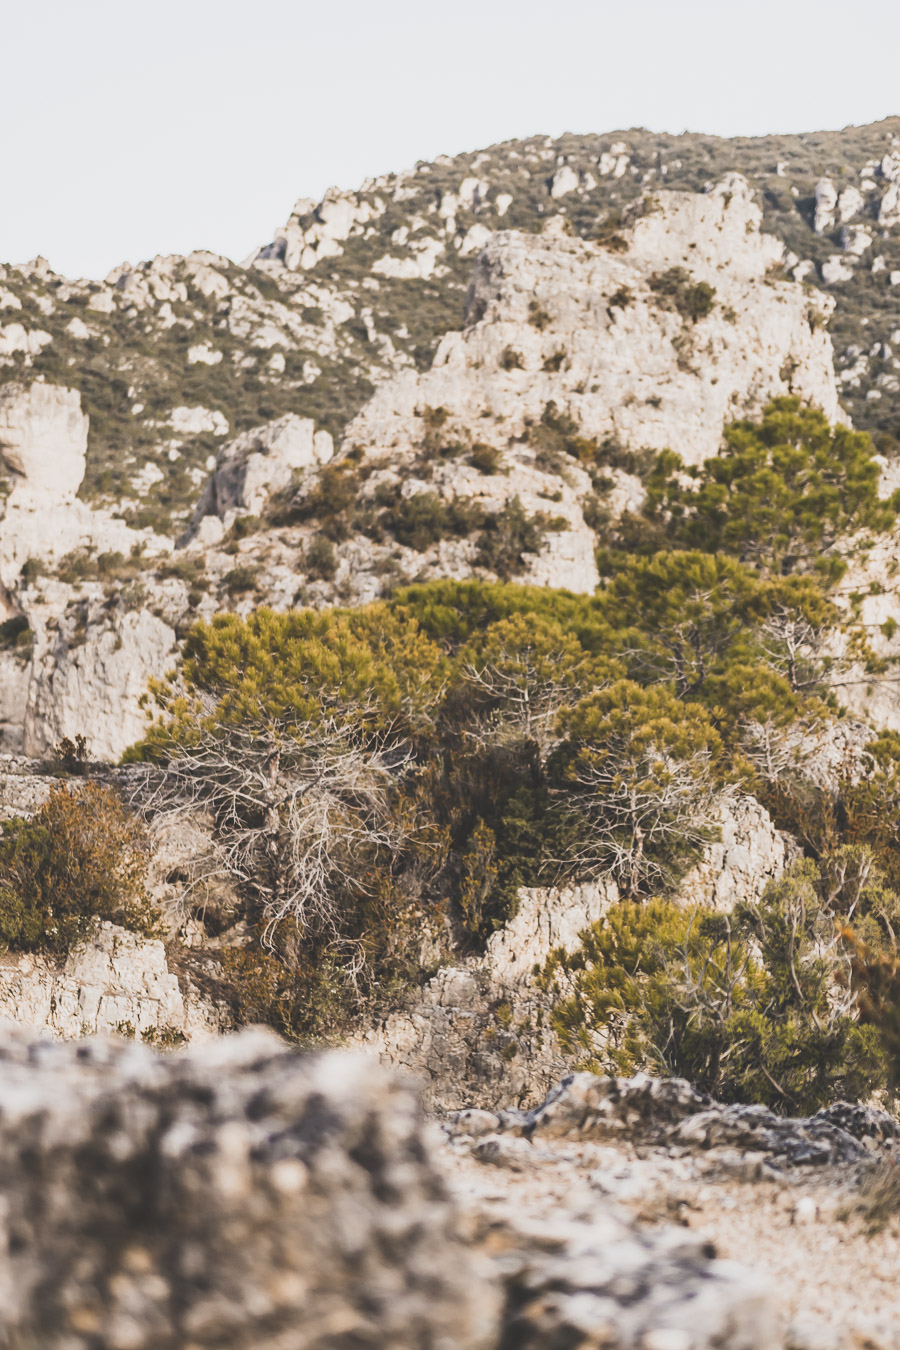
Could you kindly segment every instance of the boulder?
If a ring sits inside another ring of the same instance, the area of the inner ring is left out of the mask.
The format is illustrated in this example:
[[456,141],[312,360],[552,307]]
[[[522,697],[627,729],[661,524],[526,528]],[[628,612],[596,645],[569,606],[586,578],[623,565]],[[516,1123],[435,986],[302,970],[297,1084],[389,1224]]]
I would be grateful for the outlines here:
[[427,1144],[421,1110],[410,1090],[374,1066],[347,1055],[303,1056],[263,1032],[249,1032],[182,1053],[162,1057],[137,1044],[96,1042],[52,1046],[11,1039],[0,1045],[0,1188],[5,1238],[0,1264],[0,1343],[54,1350],[203,1350],[316,1350],[344,1346],[414,1350],[483,1350],[497,1343],[498,1297],[483,1260],[460,1237],[454,1210]]
[[80,396],[77,390],[36,382],[28,386],[9,384],[0,389],[0,468],[4,467],[14,476],[14,485],[24,486],[34,495],[61,500],[74,497],[84,477],[89,418],[82,412]]
[[681,1230],[643,1231],[612,1208],[595,1212],[590,1223],[559,1214],[556,1207],[543,1218],[511,1219],[507,1241],[513,1249],[506,1258],[508,1298],[499,1350],[544,1350],[568,1347],[577,1350],[772,1350],[780,1344],[768,1280],[731,1261],[717,1259],[709,1241]]
[[814,229],[817,234],[826,233],[834,227],[838,203],[838,193],[832,180],[823,177],[817,182],[815,190],[815,206]]

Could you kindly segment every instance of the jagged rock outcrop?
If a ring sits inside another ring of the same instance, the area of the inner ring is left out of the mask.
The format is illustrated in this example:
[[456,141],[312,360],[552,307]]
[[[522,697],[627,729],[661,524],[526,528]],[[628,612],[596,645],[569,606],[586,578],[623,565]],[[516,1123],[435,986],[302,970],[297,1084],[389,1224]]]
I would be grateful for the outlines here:
[[219,453],[215,467],[198,502],[187,538],[199,536],[207,543],[219,542],[239,514],[258,515],[274,493],[288,486],[295,471],[327,463],[333,455],[333,442],[327,431],[316,431],[315,421],[288,414],[282,418],[244,433],[228,443]]
[[74,390],[37,382],[29,386],[10,384],[0,388],[0,465],[13,475],[14,489],[27,489],[31,494],[57,499],[72,498],[83,480],[88,436],[88,419],[82,411],[80,395]]
[[[503,232],[494,235],[476,265],[467,303],[467,328],[444,337],[430,372],[419,376],[405,372],[384,384],[347,430],[346,443],[363,445],[374,458],[422,439],[419,423],[426,407],[443,408],[483,439],[504,448],[540,416],[551,399],[574,415],[584,435],[614,439],[629,449],[676,447],[688,463],[699,463],[717,452],[724,421],[756,411],[774,395],[793,392],[822,407],[832,421],[839,415],[831,343],[821,319],[832,303],[772,274],[783,254],[778,242],[760,231],[762,217],[743,178],[732,173],[706,195],[660,191],[648,199],[645,213],[621,233],[625,248],[616,253],[554,231],[541,237]],[[677,267],[716,289],[711,313],[696,322],[681,315],[653,289],[654,279]]]
[[109,613],[100,602],[86,602],[36,634],[25,711],[23,752],[38,757],[54,747],[64,737],[85,736],[93,758],[115,760],[146,731],[148,715],[141,704],[151,677],[160,677],[173,662],[177,650],[175,629],[146,608]]
[[104,921],[94,935],[72,951],[61,966],[42,956],[8,954],[0,958],[0,1022],[15,1024],[34,1034],[70,1041],[103,1032],[136,1037],[163,1045],[217,1036],[227,1025],[227,1018],[187,981],[183,989],[177,974],[170,969],[163,941],[143,937]]
[[[478,259],[469,291],[465,329],[445,335],[429,372],[404,371],[381,386],[347,429],[341,454],[359,457],[366,474],[361,499],[369,504],[396,490],[404,500],[433,493],[448,503],[465,502],[495,515],[517,501],[531,519],[546,521],[538,552],[522,559],[522,580],[584,592],[596,587],[595,541],[581,508],[594,491],[590,476],[573,458],[561,464],[539,451],[531,433],[552,410],[609,449],[611,489],[606,505],[615,514],[642,501],[641,483],[615,464],[616,455],[675,446],[690,464],[716,454],[725,422],[759,410],[773,395],[794,392],[822,407],[832,420],[839,415],[831,343],[822,321],[832,304],[773,274],[782,246],[760,231],[761,215],[744,180],[732,174],[707,195],[660,192],[622,233],[620,253],[548,229],[542,237],[505,231],[493,236]],[[443,557],[428,552],[418,575],[466,575],[479,567],[479,550],[468,540]],[[692,316],[665,292],[669,284],[683,297],[695,286],[712,286],[715,300],[708,314]],[[354,559],[353,580],[384,570],[382,552],[374,550],[368,567]],[[445,452],[423,454],[438,425]]]
[[[774,274],[782,246],[760,230],[762,218],[744,179],[732,174],[707,195],[665,192],[649,195],[621,236],[621,252],[566,236],[552,221],[542,237],[509,231],[492,236],[475,264],[464,330],[446,334],[427,373],[405,370],[381,386],[346,430],[338,463],[355,467],[360,510],[373,518],[386,503],[435,502],[494,521],[514,507],[523,511],[540,535],[520,556],[515,573],[523,581],[589,593],[598,583],[595,534],[584,516],[587,502],[596,510],[595,483],[576,457],[542,451],[536,432],[550,413],[607,448],[602,508],[613,515],[640,508],[642,484],[616,462],[630,454],[676,446],[690,464],[716,454],[725,422],[758,410],[775,394],[794,392],[822,406],[832,420],[839,415],[831,347],[823,322],[832,302]],[[383,523],[366,534],[342,530],[327,576],[311,577],[310,599],[367,600],[401,578],[458,577],[491,573],[475,524],[409,547],[409,537]],[[227,514],[235,490],[225,487],[247,452],[225,450],[201,500],[193,527],[218,538],[219,526],[208,513]],[[683,302],[694,287],[714,289],[710,313],[690,315]],[[298,500],[316,494],[314,467],[300,480]],[[318,526],[296,532],[303,554]],[[234,501],[250,501],[242,487]]]
[[752,797],[740,795],[727,797],[720,807],[720,838],[706,846],[703,858],[680,883],[678,893],[679,902],[690,905],[707,905],[722,911],[730,911],[738,901],[752,902],[759,899],[769,882],[778,878],[784,870],[799,854],[798,845],[776,828],[767,810]]
[[524,888],[520,891],[516,910],[511,919],[488,939],[483,964],[494,986],[511,991],[526,989],[533,985],[535,967],[541,967],[556,948],[572,951],[577,947],[581,932],[602,917],[619,898],[617,886],[610,878],[602,878],[595,882],[549,888]]

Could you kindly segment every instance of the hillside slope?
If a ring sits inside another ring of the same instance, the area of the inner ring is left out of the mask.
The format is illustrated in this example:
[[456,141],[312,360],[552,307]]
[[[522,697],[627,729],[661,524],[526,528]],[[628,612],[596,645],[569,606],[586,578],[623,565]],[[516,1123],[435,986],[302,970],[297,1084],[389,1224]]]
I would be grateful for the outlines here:
[[442,335],[461,326],[473,259],[498,228],[537,233],[549,216],[562,215],[580,238],[615,241],[620,212],[641,195],[664,187],[699,192],[731,170],[744,174],[761,201],[765,229],[785,244],[787,273],[828,287],[837,302],[831,325],[844,404],[856,426],[883,434],[891,446],[900,420],[900,375],[894,353],[900,330],[900,118],[838,132],[728,140],[701,135],[668,136],[642,131],[514,141],[368,181],[357,191],[329,190],[321,202],[299,201],[284,228],[243,267],[204,251],[116,268],[104,282],[65,280],[44,261],[0,269],[0,380],[43,379],[79,389],[91,425],[82,498],[121,505],[133,520],[167,531],[187,520],[211,455],[225,437],[290,412],[313,419],[336,438],[379,383],[398,369],[428,369]]

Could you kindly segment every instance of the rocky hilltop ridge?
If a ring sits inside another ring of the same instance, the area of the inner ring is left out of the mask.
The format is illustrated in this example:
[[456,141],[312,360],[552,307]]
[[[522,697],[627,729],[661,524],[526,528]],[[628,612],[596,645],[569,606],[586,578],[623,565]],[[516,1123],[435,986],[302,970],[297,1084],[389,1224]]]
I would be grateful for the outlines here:
[[[167,531],[187,522],[208,460],[223,435],[240,433],[289,412],[312,418],[335,439],[381,381],[401,368],[428,369],[442,335],[460,327],[472,261],[498,228],[537,233],[547,219],[559,217],[584,239],[615,235],[619,215],[643,194],[666,188],[700,194],[730,171],[745,175],[763,208],[763,229],[784,244],[787,274],[829,290],[837,302],[831,325],[844,404],[855,424],[891,438],[900,390],[895,349],[900,325],[900,243],[895,198],[900,120],[829,133],[727,140],[702,135],[662,136],[635,129],[602,136],[536,137],[417,165],[414,170],[368,181],[358,191],[330,190],[321,202],[300,201],[278,238],[240,266],[207,251],[119,266],[102,282],[58,277],[45,260],[3,269],[0,279],[0,379],[76,383],[91,421],[84,498],[123,504],[128,512]],[[150,504],[142,500],[148,472],[160,485]]]
[[[63,736],[86,735],[96,754],[115,757],[140,735],[143,714],[137,706],[149,679],[168,669],[180,634],[196,617],[268,604],[365,602],[409,579],[501,575],[587,593],[596,587],[596,519],[639,508],[644,493],[632,463],[675,444],[689,464],[714,454],[725,422],[759,411],[773,395],[795,394],[839,417],[831,343],[825,324],[831,299],[773,273],[782,246],[760,230],[764,219],[745,180],[732,174],[703,196],[664,191],[644,197],[610,248],[574,238],[550,225],[542,236],[501,230],[466,267],[472,272],[463,330],[445,335],[429,371],[403,371],[387,379],[346,429],[336,458],[329,433],[291,412],[232,438],[196,472],[193,516],[185,534],[164,534],[73,496],[84,470],[84,421],[71,422],[74,393],[45,383],[6,386],[11,493],[0,529],[0,579],[5,585],[7,614],[24,636],[5,655],[4,725],[7,747],[41,755]],[[598,445],[592,470],[564,449],[575,437]],[[145,493],[152,500],[164,487],[147,465]],[[30,459],[14,448],[30,438]]]

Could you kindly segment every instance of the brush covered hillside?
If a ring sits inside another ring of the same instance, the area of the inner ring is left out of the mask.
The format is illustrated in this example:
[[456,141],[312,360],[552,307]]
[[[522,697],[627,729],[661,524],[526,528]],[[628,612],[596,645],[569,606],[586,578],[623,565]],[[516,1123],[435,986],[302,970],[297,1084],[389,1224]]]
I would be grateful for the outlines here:
[[368,181],[358,191],[330,190],[322,201],[300,200],[283,228],[242,267],[207,252],[121,265],[103,281],[76,281],[57,276],[45,260],[4,269],[0,282],[0,380],[29,382],[36,378],[78,389],[90,423],[82,499],[121,506],[140,521],[169,529],[189,516],[209,457],[227,437],[291,412],[314,420],[336,440],[379,383],[399,369],[428,370],[443,334],[462,327],[473,261],[496,230],[539,233],[547,219],[560,216],[578,239],[614,242],[621,218],[639,198],[662,188],[699,193],[731,171],[745,175],[764,210],[763,229],[785,245],[784,274],[828,290],[837,303],[831,324],[843,402],[857,427],[892,437],[897,433],[900,384],[892,350],[900,323],[900,118],[838,132],[728,140],[702,135],[665,136],[643,131],[514,141]]
[[[298,203],[284,228],[241,267],[206,252],[119,267],[103,282],[60,279],[44,261],[0,269],[0,1018],[28,1029],[0,1043],[2,1191],[11,1229],[1,1321],[17,1345],[200,1346],[604,1347],[626,1350],[897,1350],[900,1031],[900,347],[900,118],[841,132],[735,141],[634,132],[513,142]],[[27,1034],[71,1042],[100,1032],[143,1043],[31,1047]],[[330,1044],[359,1052],[303,1056]]]
[[[353,1035],[432,1078],[444,1105],[479,1089],[529,1102],[571,1063],[683,1075],[718,1097],[811,1111],[840,1095],[858,1099],[893,1085],[900,843],[893,824],[900,770],[895,478],[891,325],[900,327],[896,123],[836,133],[738,142],[628,135],[510,143],[298,205],[284,230],[240,268],[203,252],[119,269],[105,282],[64,282],[44,262],[4,269],[0,433],[5,479],[0,534],[0,711],[6,751],[0,867],[0,936],[28,967],[11,966],[5,1006],[37,1008],[51,1030],[73,1034],[89,944],[100,942],[104,971],[131,970],[127,987],[91,1005],[93,1021],[166,1037],[259,1020],[300,1041]],[[848,333],[870,345],[847,362]]]

